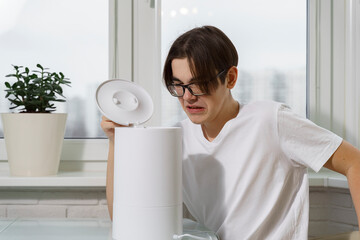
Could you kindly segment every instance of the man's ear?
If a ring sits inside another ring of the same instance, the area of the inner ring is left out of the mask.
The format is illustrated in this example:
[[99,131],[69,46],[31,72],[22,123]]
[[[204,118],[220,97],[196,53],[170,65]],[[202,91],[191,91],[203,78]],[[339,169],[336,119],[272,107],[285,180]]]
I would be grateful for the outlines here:
[[231,89],[234,88],[237,81],[238,74],[238,70],[237,67],[233,66],[228,70],[227,77],[227,88]]

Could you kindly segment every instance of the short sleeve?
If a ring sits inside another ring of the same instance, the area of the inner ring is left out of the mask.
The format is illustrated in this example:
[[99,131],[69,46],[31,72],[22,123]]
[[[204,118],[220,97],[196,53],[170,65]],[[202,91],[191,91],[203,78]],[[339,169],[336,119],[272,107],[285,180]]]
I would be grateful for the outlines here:
[[280,105],[278,112],[278,130],[280,145],[282,150],[286,156],[296,163],[310,168],[317,172],[319,171],[336,150],[342,142],[342,138],[331,132],[315,124],[309,120],[298,115],[291,111],[291,109],[285,105]]

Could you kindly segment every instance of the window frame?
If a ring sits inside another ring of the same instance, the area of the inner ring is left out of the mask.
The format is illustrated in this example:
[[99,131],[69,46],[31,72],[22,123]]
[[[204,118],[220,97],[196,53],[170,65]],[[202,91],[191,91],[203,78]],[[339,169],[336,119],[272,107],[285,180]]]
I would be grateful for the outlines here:
[[308,106],[309,118],[319,125],[339,135],[351,143],[355,146],[360,147],[360,98],[358,92],[360,92],[360,69],[355,67],[360,64],[360,2],[356,0],[334,1],[308,0],[309,12],[309,55],[308,62],[309,66],[308,99]]

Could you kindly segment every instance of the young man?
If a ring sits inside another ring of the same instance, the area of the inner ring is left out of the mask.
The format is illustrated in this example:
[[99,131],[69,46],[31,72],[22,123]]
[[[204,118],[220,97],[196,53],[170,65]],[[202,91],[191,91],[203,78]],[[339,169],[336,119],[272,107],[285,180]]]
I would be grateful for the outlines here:
[[[222,240],[249,239],[307,239],[309,199],[308,201],[308,189],[307,166],[318,172],[324,166],[347,176],[356,211],[360,214],[360,151],[334,134],[293,113],[283,104],[269,101],[257,102],[245,105],[239,104],[232,96],[230,90],[234,87],[237,80],[237,69],[238,57],[235,47],[223,32],[213,26],[205,26],[188,31],[180,36],[172,45],[164,65],[164,79],[169,92],[178,99],[188,118],[178,124],[183,129],[183,195],[184,201],[191,214],[200,222],[220,236]],[[112,213],[113,171],[113,129],[116,125],[103,117],[102,127],[110,139],[108,170],[107,194],[110,214]]]

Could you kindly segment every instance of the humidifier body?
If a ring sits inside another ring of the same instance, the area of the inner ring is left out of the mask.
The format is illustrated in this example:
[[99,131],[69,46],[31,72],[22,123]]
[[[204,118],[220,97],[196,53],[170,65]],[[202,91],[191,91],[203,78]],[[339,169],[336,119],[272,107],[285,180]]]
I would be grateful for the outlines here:
[[173,239],[173,234],[182,234],[182,137],[180,128],[163,128],[159,127],[143,128],[135,128],[122,127],[115,128],[114,163],[114,188],[113,211],[113,239],[120,240],[142,240],[146,239],[167,240]]

